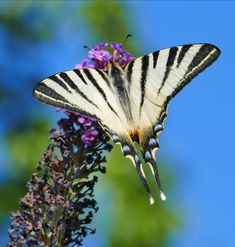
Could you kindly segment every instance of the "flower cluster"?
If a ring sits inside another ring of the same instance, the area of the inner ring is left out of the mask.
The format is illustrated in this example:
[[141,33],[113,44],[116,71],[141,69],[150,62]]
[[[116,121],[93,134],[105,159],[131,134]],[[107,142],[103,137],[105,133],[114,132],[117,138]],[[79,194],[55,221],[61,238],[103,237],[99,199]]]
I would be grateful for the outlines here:
[[[88,53],[88,57],[83,60],[81,64],[77,64],[76,67],[77,69],[84,68],[97,68],[107,70],[107,64],[111,61],[118,63],[121,67],[125,67],[126,64],[135,59],[132,55],[125,50],[123,48],[123,44],[118,43],[114,42],[111,42],[110,46],[113,50],[113,54],[112,55],[106,50],[105,49],[108,45],[108,43],[102,43],[94,45],[89,51]],[[91,59],[93,63],[90,63],[88,58],[90,58]]]
[[105,162],[104,152],[110,151],[112,146],[106,142],[110,139],[103,133],[97,122],[93,119],[81,116],[71,112],[65,111],[67,118],[61,119],[58,123],[60,130],[52,129],[50,135],[51,144],[48,147],[44,155],[31,179],[27,184],[28,192],[20,201],[20,210],[12,214],[13,220],[9,231],[10,241],[7,246],[68,246],[74,246],[81,245],[84,237],[89,233],[93,233],[96,231],[87,226],[91,222],[93,215],[98,209],[97,203],[93,198],[93,194],[94,186],[97,181],[97,177],[90,174],[98,171],[105,172],[105,168],[100,164]]

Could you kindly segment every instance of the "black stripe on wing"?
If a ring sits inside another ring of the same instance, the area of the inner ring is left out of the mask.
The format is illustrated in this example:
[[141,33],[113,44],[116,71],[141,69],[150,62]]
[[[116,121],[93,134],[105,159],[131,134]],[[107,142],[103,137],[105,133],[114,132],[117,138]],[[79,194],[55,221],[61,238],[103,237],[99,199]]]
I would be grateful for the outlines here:
[[180,51],[177,61],[177,67],[179,67],[188,50],[193,46],[191,45],[184,45]]
[[141,90],[141,97],[139,113],[141,113],[142,108],[144,103],[145,91],[145,86],[147,77],[147,73],[149,66],[149,55],[146,55],[142,57],[142,64],[141,68],[142,70],[140,83],[141,85],[140,84]]
[[159,54],[159,51],[156,51],[152,53],[153,57],[153,68],[156,68],[158,58]]
[[54,89],[52,89],[42,82],[35,85],[33,92],[34,99],[35,98],[47,104],[52,105],[63,108],[63,109],[67,109],[74,112],[79,112],[79,113],[84,115],[87,116],[98,118],[95,114],[91,114],[79,108],[79,106],[74,105],[61,95],[57,93]]
[[80,71],[79,69],[74,69],[76,70],[73,70],[79,78],[79,80],[80,78],[82,82],[87,85],[87,83]]
[[83,69],[84,74],[86,75],[89,80],[94,86],[102,96],[105,101],[110,109],[115,115],[119,117],[117,113],[110,104],[107,99],[107,97],[105,93],[101,87],[100,87],[91,73],[88,69]]
[[98,109],[99,109],[97,105],[88,98],[78,87],[69,76],[66,72],[63,72],[59,74],[60,76],[70,87],[71,88],[76,92],[84,99],[89,103],[96,107]]
[[130,92],[131,83],[132,79],[131,81],[132,72],[134,63],[134,59],[133,61],[131,61],[128,65],[126,77],[127,77],[128,85],[128,92]]
[[53,75],[49,77],[48,78],[55,82],[63,88],[70,93],[71,93],[71,92],[67,86],[61,79],[56,76],[58,75]]
[[[211,51],[215,50],[215,47],[214,46],[205,44],[206,45],[201,46],[201,47],[196,54],[192,61],[188,67],[188,69],[187,73],[188,73],[195,68],[201,63],[203,59],[205,59],[208,54],[210,54]],[[210,64],[207,62],[201,67],[204,68],[206,67]],[[213,57],[211,57],[210,62],[214,61]]]
[[180,91],[195,77],[201,72],[207,68],[210,65],[217,59],[221,52],[220,51],[216,46],[209,44],[205,44],[201,46],[201,47],[198,51],[189,65],[182,80],[179,83],[179,84],[170,96],[167,98],[166,103],[172,98]]
[[158,91],[158,95],[164,85],[170,73],[171,68],[174,63],[178,49],[178,47],[174,47],[170,48],[167,61],[166,66],[166,68],[163,80]]
[[33,95],[36,99],[41,100],[46,103],[50,103],[53,99],[53,101],[58,101],[62,102],[69,103],[63,96],[59,94],[53,89],[52,89],[45,84],[44,83],[40,83],[36,85],[34,89]]
[[107,84],[110,88],[110,83],[108,79],[107,74],[103,71],[102,71],[99,69],[95,69],[97,72],[103,79]]
[[68,75],[66,72],[61,72],[63,73],[59,73],[59,76],[67,83],[69,87],[76,91],[80,91],[79,90],[77,86],[73,81]]

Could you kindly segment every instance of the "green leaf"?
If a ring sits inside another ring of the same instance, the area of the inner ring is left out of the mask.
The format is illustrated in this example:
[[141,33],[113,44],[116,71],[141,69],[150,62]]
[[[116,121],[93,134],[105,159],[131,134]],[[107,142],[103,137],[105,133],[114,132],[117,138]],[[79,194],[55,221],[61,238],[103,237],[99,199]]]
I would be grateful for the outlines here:
[[7,136],[7,142],[9,153],[11,166],[13,173],[13,175],[21,170],[27,170],[31,173],[42,156],[46,148],[48,143],[49,125],[47,121],[43,120],[39,120],[27,124],[26,122],[24,126],[19,127],[12,132]]

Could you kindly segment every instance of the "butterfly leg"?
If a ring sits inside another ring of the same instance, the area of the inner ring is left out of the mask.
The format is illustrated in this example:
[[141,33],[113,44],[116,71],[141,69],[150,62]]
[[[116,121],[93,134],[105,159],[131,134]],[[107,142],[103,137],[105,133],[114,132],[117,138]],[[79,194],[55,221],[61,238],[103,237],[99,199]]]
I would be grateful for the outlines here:
[[155,158],[155,153],[159,147],[158,140],[153,136],[151,136],[151,137],[147,139],[145,143],[144,142],[141,148],[142,154],[145,161],[149,166],[156,181],[158,188],[160,192],[160,196],[163,201],[166,200],[166,197],[163,191],[161,183],[159,174],[156,163]]
[[138,174],[142,182],[147,193],[149,198],[150,204],[152,204],[154,203],[154,199],[150,191],[150,189],[147,183],[145,175],[141,162],[137,153],[134,146],[126,141],[121,141],[117,135],[113,135],[112,138],[115,143],[120,143],[122,148],[122,151],[125,157],[129,158],[132,162],[137,171]]

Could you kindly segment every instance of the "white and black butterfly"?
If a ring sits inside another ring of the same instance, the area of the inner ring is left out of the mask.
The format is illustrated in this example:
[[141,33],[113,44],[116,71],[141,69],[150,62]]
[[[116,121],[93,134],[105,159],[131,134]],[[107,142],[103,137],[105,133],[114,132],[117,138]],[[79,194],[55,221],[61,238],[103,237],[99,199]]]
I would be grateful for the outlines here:
[[170,100],[197,75],[217,59],[220,54],[220,50],[215,46],[210,44],[193,44],[189,45],[177,46],[148,54],[138,58],[130,62],[122,69],[116,62],[109,62],[107,71],[99,69],[76,69],[56,74],[49,77],[43,80],[34,87],[34,97],[42,102],[80,113],[87,116],[91,116],[97,118],[100,124],[107,133],[111,136],[113,141],[121,144],[124,155],[132,160],[148,194],[152,205],[154,200],[150,192],[140,160],[133,142],[139,143],[144,161],[149,164],[160,191],[161,198],[165,201],[165,196],[162,191],[161,185],[155,159],[155,153],[159,146],[157,138],[159,134],[163,129],[164,121],[167,115],[167,106]]

